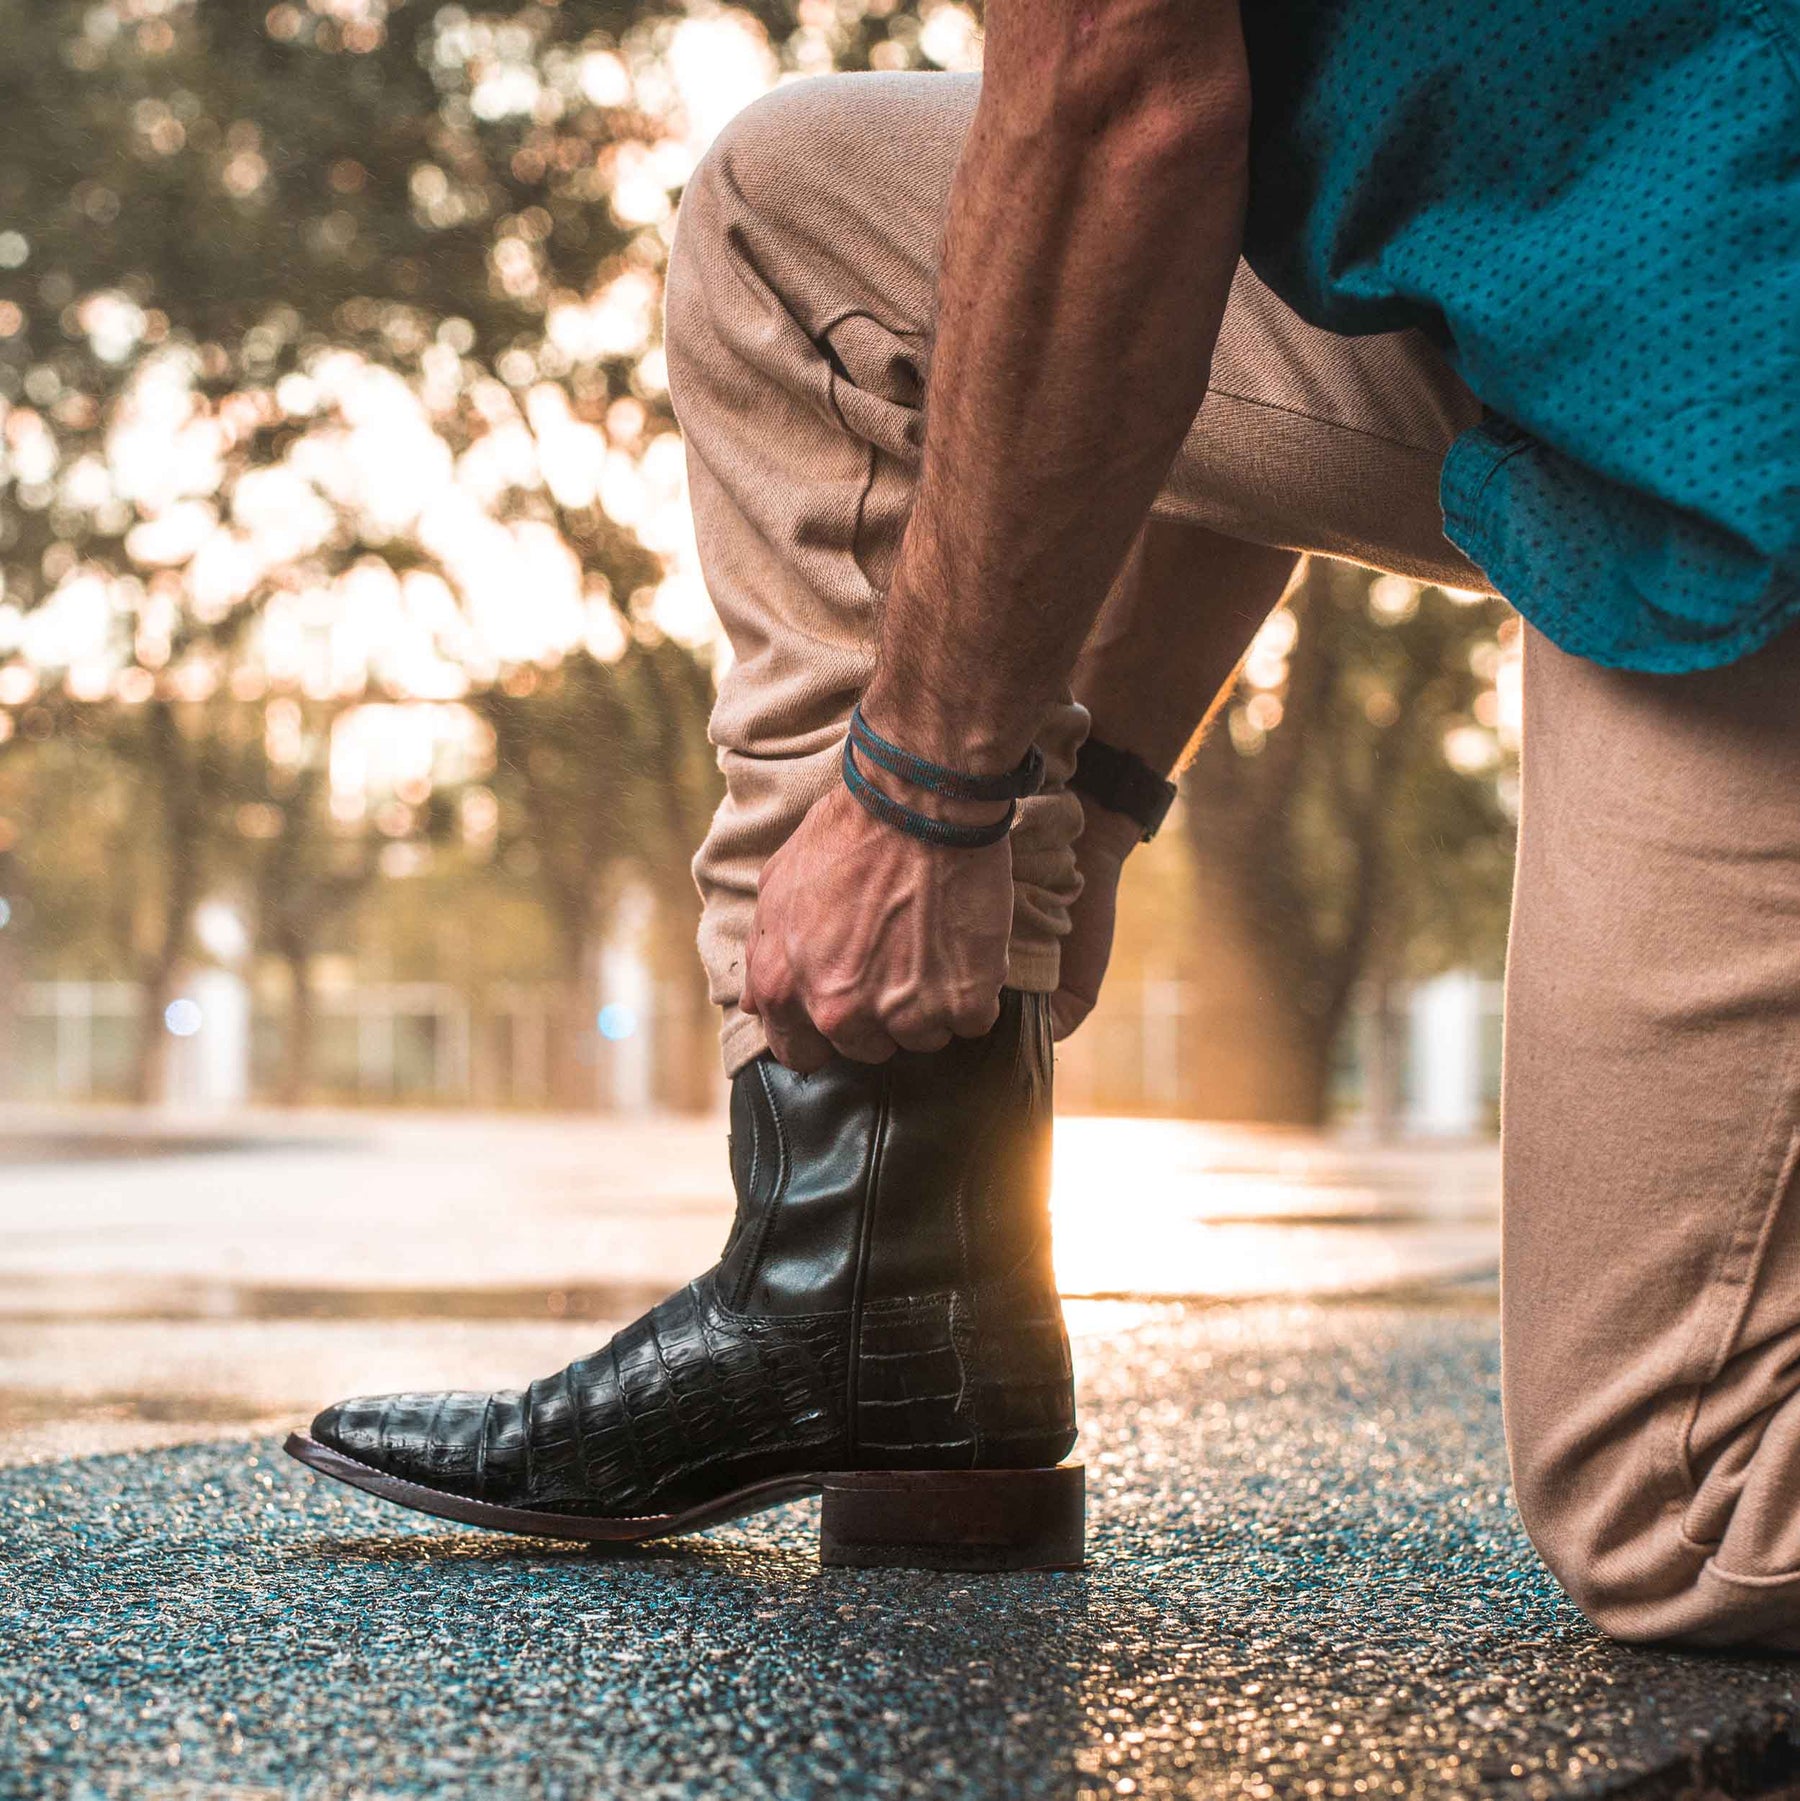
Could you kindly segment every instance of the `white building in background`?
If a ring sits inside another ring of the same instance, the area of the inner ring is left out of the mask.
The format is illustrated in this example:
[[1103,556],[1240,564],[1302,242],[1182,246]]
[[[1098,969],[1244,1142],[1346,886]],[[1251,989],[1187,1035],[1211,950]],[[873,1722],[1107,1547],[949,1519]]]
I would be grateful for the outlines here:
[[252,997],[244,969],[251,951],[251,937],[243,917],[228,901],[209,899],[195,911],[194,935],[212,963],[192,974],[164,1012],[164,1027],[172,1039],[164,1068],[163,1103],[184,1108],[224,1108],[245,1104],[251,1093]]
[[654,982],[643,948],[654,908],[649,891],[633,886],[623,893],[612,913],[611,930],[598,958],[598,1006],[595,1024],[600,1042],[601,1107],[619,1113],[643,1113],[654,1109],[654,1039],[656,1020]]
[[165,1027],[172,1039],[165,1066],[163,1103],[185,1109],[213,1109],[243,1105],[250,1097],[251,995],[248,984],[238,972],[221,968],[206,968],[192,976],[165,1013]]
[[[338,1103],[537,1108],[552,1104],[547,1070],[560,997],[554,985],[505,984],[475,995],[443,982],[378,983],[348,980],[319,984],[316,1058],[321,1092]],[[1391,992],[1386,1067],[1377,1045],[1377,1022],[1366,1004],[1346,1040],[1335,1087],[1338,1123],[1355,1132],[1441,1139],[1474,1137],[1493,1130],[1499,1094],[1501,984],[1467,972],[1455,972]],[[1184,1063],[1206,1021],[1187,983],[1157,980],[1120,983],[1108,993],[1105,1017],[1058,1048],[1057,1099],[1064,1112],[1122,1111],[1180,1116]],[[11,1059],[9,1098],[72,1101],[125,1098],[138,1019],[138,991],[132,984],[64,981],[24,984],[16,1020],[21,1054]],[[164,1099],[182,1107],[225,1107],[272,1090],[282,1015],[235,970],[212,965],[183,984],[164,1021],[171,1034]],[[658,1043],[670,1005],[642,951],[643,918],[626,900],[595,963],[589,1043],[593,1081],[588,1104],[598,1110],[638,1115],[656,1108]]]
[[[1490,1133],[1498,1117],[1501,1042],[1501,984],[1471,971],[1456,971],[1427,981],[1391,985],[1384,1017],[1372,990],[1361,993],[1338,1051],[1331,1087],[1333,1120],[1354,1132],[1382,1137],[1465,1138]],[[1192,1092],[1186,1058],[1217,1053],[1207,1034],[1216,1027],[1194,983],[1155,975],[1138,982],[1114,981],[1089,1025],[1057,1048],[1058,1109],[1071,1113],[1119,1111],[1180,1117]]]
[[1494,985],[1471,972],[1457,970],[1416,985],[1410,993],[1408,1011],[1409,1045],[1405,1123],[1409,1135],[1438,1138],[1470,1137],[1487,1128],[1495,1072],[1490,1067],[1492,1038],[1489,1025],[1494,1001]]

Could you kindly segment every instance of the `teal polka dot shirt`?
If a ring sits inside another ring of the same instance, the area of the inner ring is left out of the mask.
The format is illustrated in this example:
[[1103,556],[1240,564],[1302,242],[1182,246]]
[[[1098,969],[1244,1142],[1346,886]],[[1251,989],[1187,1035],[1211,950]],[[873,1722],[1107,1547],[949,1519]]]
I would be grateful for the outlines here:
[[1564,649],[1603,664],[1660,673],[1732,663],[1800,621],[1800,0],[1245,0],[1254,96],[1252,188],[1245,252],[1259,276],[1310,322],[1348,335],[1415,327],[1432,336],[1488,411],[1453,447],[1441,478],[1446,530],[1526,616]]

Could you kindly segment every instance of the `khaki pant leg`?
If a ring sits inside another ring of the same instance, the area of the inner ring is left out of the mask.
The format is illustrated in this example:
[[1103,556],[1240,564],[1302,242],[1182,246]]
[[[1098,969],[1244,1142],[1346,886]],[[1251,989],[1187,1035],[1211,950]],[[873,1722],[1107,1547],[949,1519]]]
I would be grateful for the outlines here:
[[1682,678],[1605,671],[1528,637],[1522,836],[1507,991],[1503,1312],[1506,1413],[1518,1504],[1539,1550],[1591,1619],[1620,1638],[1800,1649],[1800,845],[1800,632],[1736,667]]
[[1444,535],[1438,480],[1451,441],[1479,420],[1481,408],[1430,343],[1413,331],[1349,339],[1309,326],[1240,263],[1213,359],[1208,394],[1153,510],[1163,516],[1190,520],[1232,538],[1333,557],[1427,582],[1491,592],[1487,579]]
[[[700,940],[713,997],[723,1008],[726,1067],[736,1069],[764,1049],[760,1023],[736,1009],[760,869],[833,782],[847,714],[872,673],[882,595],[910,508],[920,451],[938,253],[951,177],[980,90],[977,76],[855,75],[791,84],[739,114],[703,160],[684,197],[669,277],[667,340],[672,394],[686,437],[701,565],[735,652],[711,722],[728,792],[694,866],[705,904]],[[1306,327],[1242,270],[1215,360],[1215,385],[1175,463],[1160,510],[1234,535],[1472,585],[1480,579],[1443,539],[1436,475],[1451,437],[1475,410],[1431,349],[1414,337],[1344,340]],[[1063,786],[1087,724],[1082,709],[1065,703],[1039,729],[1049,777],[1044,794],[1023,805],[1012,840],[1016,903],[1008,980],[1026,990],[1052,990],[1078,879],[1072,850],[1080,808]]]
[[[666,334],[672,395],[686,439],[697,539],[708,588],[734,649],[710,723],[728,790],[694,865],[705,905],[699,940],[713,999],[725,1008],[723,1050],[730,1071],[767,1048],[760,1022],[736,1008],[760,869],[834,782],[848,713],[873,673],[880,602],[908,513],[919,459],[938,245],[950,180],[980,85],[972,76],[845,76],[792,84],[749,107],[717,139],[685,191],[669,275]],[[1022,807],[1012,842],[1018,893],[1009,980],[1029,990],[1055,987],[1057,937],[1078,886],[1070,844],[1080,825],[1077,803],[1061,790],[1086,724],[1072,705],[1043,723],[1049,792]]]

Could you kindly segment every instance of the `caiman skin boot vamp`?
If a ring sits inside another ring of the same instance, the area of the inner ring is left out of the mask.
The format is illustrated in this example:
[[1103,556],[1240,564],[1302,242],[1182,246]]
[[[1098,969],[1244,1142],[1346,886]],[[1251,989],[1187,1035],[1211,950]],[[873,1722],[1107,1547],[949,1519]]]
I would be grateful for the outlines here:
[[[1051,1054],[1047,997],[1006,992],[999,1021],[988,1035],[872,1067],[840,1058],[804,1077],[763,1055],[732,1081],[730,1158],[738,1211],[720,1262],[587,1357],[518,1391],[373,1396],[328,1407],[288,1448],[316,1468],[410,1506],[503,1528],[605,1539],[679,1530],[822,1487],[832,1508],[835,1476],[878,1511],[904,1491],[901,1525],[865,1520],[869,1533],[945,1534],[944,1510],[966,1517],[972,1485],[929,1477],[857,1478],[855,1472],[1038,1472],[1057,1477],[1065,1514],[1076,1472],[1053,1470],[1075,1439],[1070,1359],[1051,1263],[1048,1193],[1051,1134]],[[1007,1518],[1035,1502],[1018,1484],[976,1487]]]

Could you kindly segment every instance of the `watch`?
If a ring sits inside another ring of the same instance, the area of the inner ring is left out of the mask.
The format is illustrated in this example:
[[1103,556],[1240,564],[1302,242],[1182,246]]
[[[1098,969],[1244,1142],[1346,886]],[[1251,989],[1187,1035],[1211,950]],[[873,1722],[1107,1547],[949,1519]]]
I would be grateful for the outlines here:
[[1177,794],[1176,784],[1167,780],[1141,758],[1090,736],[1081,747],[1068,786],[1112,811],[1125,815],[1141,826],[1143,842],[1149,842],[1161,827]]

